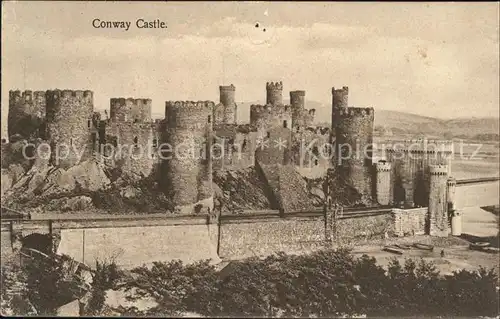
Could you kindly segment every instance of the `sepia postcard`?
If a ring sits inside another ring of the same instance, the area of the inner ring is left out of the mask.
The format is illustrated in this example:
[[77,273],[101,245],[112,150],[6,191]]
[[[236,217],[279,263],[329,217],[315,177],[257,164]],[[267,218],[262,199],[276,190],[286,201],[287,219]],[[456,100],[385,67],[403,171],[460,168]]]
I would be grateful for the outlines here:
[[499,318],[500,138],[499,2],[359,2],[177,1],[97,2],[89,1],[3,1],[2,5],[1,50],[1,312],[2,316],[147,317],[343,317]]

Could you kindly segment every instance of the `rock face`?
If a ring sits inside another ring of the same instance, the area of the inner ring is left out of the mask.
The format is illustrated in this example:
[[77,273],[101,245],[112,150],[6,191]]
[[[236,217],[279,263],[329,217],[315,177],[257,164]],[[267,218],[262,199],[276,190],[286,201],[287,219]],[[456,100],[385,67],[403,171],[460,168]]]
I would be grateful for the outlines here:
[[33,168],[16,183],[12,187],[13,191],[17,193],[24,192],[26,196],[47,196],[56,194],[67,193],[79,190],[96,191],[104,188],[111,183],[106,175],[103,168],[95,161],[89,160],[66,170],[62,168],[47,167],[41,169],[37,168]]

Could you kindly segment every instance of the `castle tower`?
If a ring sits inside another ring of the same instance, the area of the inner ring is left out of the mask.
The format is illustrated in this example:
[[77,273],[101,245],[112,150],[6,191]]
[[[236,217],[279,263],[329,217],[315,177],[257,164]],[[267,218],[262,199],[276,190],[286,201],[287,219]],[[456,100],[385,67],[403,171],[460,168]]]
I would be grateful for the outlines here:
[[335,165],[338,165],[339,177],[346,183],[354,188],[364,197],[372,195],[372,171],[373,167],[372,160],[374,114],[374,108],[360,108],[350,107],[339,109],[338,116],[339,121],[335,127],[336,142],[335,151]]
[[22,92],[18,90],[14,91],[10,90],[9,93],[9,108],[7,128],[8,130],[8,137],[11,137],[12,135],[19,134],[26,139],[39,137],[44,138],[45,132],[46,100],[44,91],[37,91],[33,92],[29,90]]
[[331,122],[333,127],[335,127],[338,110],[347,108],[348,106],[348,95],[349,91],[347,86],[345,86],[341,88],[343,89],[336,89],[332,86],[332,118]]
[[211,147],[212,120],[214,103],[209,101],[200,101],[196,102],[188,101],[167,101],[165,109],[165,130],[161,141],[170,147],[161,151],[163,160],[161,177],[160,182],[165,193],[173,202],[174,206],[187,206],[202,202],[213,208],[212,173],[212,165]]
[[275,83],[271,82],[267,82],[266,85],[266,104],[275,105],[282,105],[283,103],[282,93],[283,89],[283,85],[281,81]]
[[450,176],[447,181],[447,207],[450,212],[455,210],[456,209],[455,204],[456,181],[456,179]]
[[110,98],[110,118],[112,122],[129,122],[138,123],[151,122],[151,116],[152,100],[148,99],[138,98],[139,99],[131,98]]
[[214,107],[214,125],[223,124],[233,124],[237,122],[237,106],[235,102],[235,86],[232,84],[228,86],[219,86],[220,94],[220,103]]
[[295,91],[291,91],[290,94],[290,103],[292,110],[292,122],[296,125],[300,125],[300,119],[302,115],[305,110],[305,91],[299,90]]
[[445,237],[448,235],[449,227],[447,208],[447,189],[448,169],[446,165],[430,165],[429,170],[430,176],[429,210],[428,216],[429,220],[428,224],[429,228],[429,235]]
[[391,163],[383,161],[379,161],[376,165],[376,198],[377,202],[381,205],[386,206],[391,204]]
[[81,161],[86,159],[92,152],[92,143],[90,131],[92,127],[93,107],[93,91],[52,90],[46,92],[46,127],[47,139],[51,144],[51,161],[54,165],[66,168],[77,164]]

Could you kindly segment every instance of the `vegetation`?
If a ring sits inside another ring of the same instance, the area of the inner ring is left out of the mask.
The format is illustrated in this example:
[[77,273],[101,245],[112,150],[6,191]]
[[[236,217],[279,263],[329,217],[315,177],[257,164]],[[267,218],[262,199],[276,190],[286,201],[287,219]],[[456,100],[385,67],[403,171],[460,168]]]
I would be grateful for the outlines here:
[[[363,314],[370,316],[393,316],[400,317],[418,314],[422,316],[457,316],[470,317],[498,315],[498,277],[493,270],[480,269],[476,271],[461,270],[448,276],[441,276],[432,263],[407,259],[402,265],[395,259],[391,261],[387,271],[377,264],[375,259],[365,255],[359,258],[354,258],[347,249],[322,251],[307,255],[298,256],[281,253],[262,259],[254,258],[232,262],[220,272],[207,261],[184,265],[179,260],[166,263],[155,262],[152,267],[137,267],[131,271],[131,276],[124,277],[114,263],[98,263],[93,282],[92,293],[86,308],[86,315],[97,315],[103,312],[105,291],[116,287],[119,280],[124,282],[122,288],[130,292],[132,301],[147,298],[155,300],[158,305],[141,312],[135,307],[117,309],[121,315],[160,316],[177,316],[187,312],[196,313],[206,316],[296,317],[327,316],[355,316]],[[35,280],[27,273],[11,270],[7,274],[2,271],[2,297],[5,289],[14,285],[13,275],[28,274],[27,278],[15,277],[20,281],[27,281],[28,297],[39,313],[52,314],[56,304],[60,303],[60,268],[48,267],[43,272],[44,276]],[[16,308],[21,313],[27,309],[15,305],[15,298],[2,298],[2,307]],[[40,297],[48,294],[59,297]]]
[[440,276],[433,264],[421,260],[417,262],[408,258],[403,266],[396,260],[392,261],[387,272],[374,259],[367,256],[355,259],[347,250],[317,252],[306,256],[292,256],[281,253],[262,260],[254,258],[232,263],[220,272],[206,262],[185,266],[181,262],[155,263],[151,269],[140,267],[133,270],[137,277],[127,284],[128,290],[135,289],[135,299],[148,297],[157,301],[157,306],[142,313],[135,308],[121,309],[122,315],[172,316],[185,312],[192,312],[207,316],[249,316],[262,317],[291,316],[295,317],[355,315],[366,314],[370,316],[408,316],[417,314],[427,316],[498,316],[498,278],[493,270],[482,269],[472,272],[463,270],[450,276]]

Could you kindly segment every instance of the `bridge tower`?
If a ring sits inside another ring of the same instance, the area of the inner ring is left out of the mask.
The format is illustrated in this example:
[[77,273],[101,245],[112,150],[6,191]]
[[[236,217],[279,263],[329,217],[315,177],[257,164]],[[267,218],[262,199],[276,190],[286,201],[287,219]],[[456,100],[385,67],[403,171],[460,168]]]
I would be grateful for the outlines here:
[[381,205],[386,206],[391,204],[391,163],[383,161],[379,161],[376,165],[376,198],[377,202]]
[[441,165],[430,165],[429,169],[430,177],[428,217],[429,235],[444,237],[448,236],[449,230],[449,225],[447,204],[448,186],[448,169],[447,165]]

